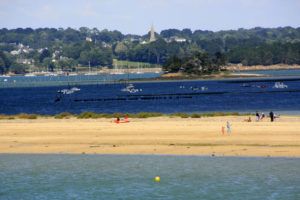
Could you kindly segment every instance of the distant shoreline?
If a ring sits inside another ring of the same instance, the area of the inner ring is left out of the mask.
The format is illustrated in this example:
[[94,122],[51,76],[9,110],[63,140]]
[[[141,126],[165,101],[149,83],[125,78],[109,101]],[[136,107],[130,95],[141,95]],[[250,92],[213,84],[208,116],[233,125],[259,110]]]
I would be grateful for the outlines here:
[[300,69],[300,65],[290,65],[282,64],[278,64],[276,65],[270,65],[266,66],[262,65],[246,66],[234,65],[230,65],[225,67],[227,70],[235,72],[238,71],[248,71],[265,70],[281,70],[296,69]]

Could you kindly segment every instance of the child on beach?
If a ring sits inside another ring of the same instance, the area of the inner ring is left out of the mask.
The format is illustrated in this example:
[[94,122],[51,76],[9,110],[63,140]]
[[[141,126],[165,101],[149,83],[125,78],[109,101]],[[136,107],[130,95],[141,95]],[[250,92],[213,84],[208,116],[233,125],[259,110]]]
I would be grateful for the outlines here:
[[225,133],[225,127],[223,125],[221,128],[222,135],[226,134]]

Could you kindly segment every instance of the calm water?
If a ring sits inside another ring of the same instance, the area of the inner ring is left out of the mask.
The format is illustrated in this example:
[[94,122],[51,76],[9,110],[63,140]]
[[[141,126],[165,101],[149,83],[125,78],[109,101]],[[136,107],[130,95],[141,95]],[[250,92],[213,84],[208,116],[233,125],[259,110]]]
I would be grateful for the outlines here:
[[175,112],[230,112],[234,111],[241,112],[253,112],[258,111],[268,113],[271,109],[279,114],[287,113],[294,114],[300,114],[300,78],[283,80],[288,87],[283,89],[273,88],[274,84],[279,79],[240,79],[221,81],[193,81],[159,82],[134,83],[135,88],[140,92],[132,93],[120,91],[126,86],[122,84],[76,85],[82,90],[69,95],[60,95],[56,92],[69,87],[66,86],[36,87],[16,88],[0,88],[0,113],[9,114],[26,113],[55,114],[63,112],[79,113],[89,111],[103,113],[111,113],[120,112],[124,113],[149,112],[176,113]]
[[50,86],[73,85],[83,85],[96,84],[100,84],[122,80],[133,79],[148,78],[152,78],[159,77],[161,73],[149,73],[137,74],[132,73],[128,74],[120,74],[112,75],[108,74],[92,75],[62,76],[36,76],[32,77],[20,76],[4,77],[0,77],[0,88],[4,88],[25,87],[31,87]]
[[256,70],[252,71],[254,70],[248,71],[240,71],[243,73],[255,74],[259,74],[273,76],[300,76],[300,70],[298,69],[289,69],[287,70]]
[[[256,200],[295,200],[300,199],[300,159],[286,158],[233,158],[203,157],[157,156],[121,156],[87,155],[2,155],[0,157],[0,200],[14,200],[18,199],[29,200],[54,199],[58,200],[75,199],[112,199],[122,199],[126,200],[139,199],[185,199],[192,200],[205,199]],[[158,174],[161,178],[161,182],[157,183],[152,180]]]

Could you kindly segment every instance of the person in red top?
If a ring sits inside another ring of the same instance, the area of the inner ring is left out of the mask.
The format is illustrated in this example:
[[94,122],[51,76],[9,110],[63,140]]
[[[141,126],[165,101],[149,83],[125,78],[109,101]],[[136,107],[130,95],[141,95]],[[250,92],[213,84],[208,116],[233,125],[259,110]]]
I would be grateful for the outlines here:
[[120,118],[118,116],[114,122],[116,123],[120,123]]

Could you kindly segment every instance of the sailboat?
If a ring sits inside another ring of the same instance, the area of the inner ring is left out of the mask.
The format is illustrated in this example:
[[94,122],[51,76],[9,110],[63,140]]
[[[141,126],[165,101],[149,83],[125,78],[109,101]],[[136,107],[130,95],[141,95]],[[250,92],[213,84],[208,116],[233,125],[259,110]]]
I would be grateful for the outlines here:
[[137,74],[143,74],[143,72],[141,70],[140,66],[140,62],[138,62],[138,69],[136,73]]
[[118,67],[117,63],[116,62],[116,67],[114,69],[111,73],[112,74],[118,75],[123,74],[125,73],[121,71]]
[[24,76],[27,77],[35,77],[37,75],[31,71],[31,68],[29,68],[29,70],[30,72],[25,74]]
[[85,75],[97,75],[97,72],[91,72],[90,60],[89,63],[89,72],[84,74]]
[[125,88],[121,89],[122,92],[135,93],[140,92],[143,90],[141,89],[134,88],[136,87],[131,83],[129,83],[129,71],[128,62],[127,64],[127,81],[125,83],[126,87],[125,85]]

